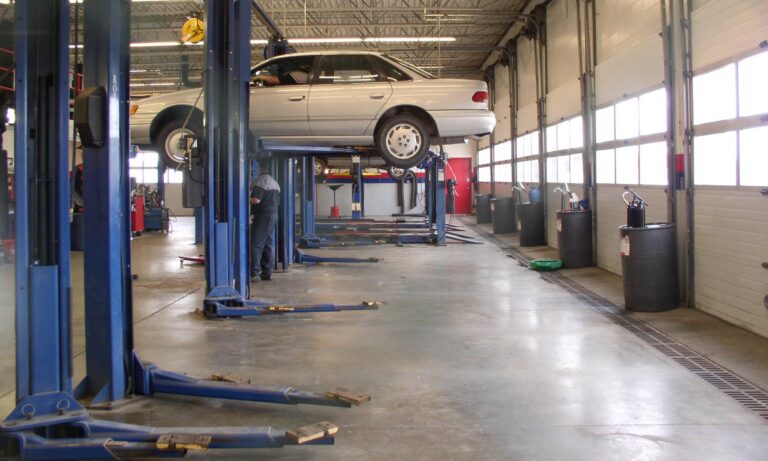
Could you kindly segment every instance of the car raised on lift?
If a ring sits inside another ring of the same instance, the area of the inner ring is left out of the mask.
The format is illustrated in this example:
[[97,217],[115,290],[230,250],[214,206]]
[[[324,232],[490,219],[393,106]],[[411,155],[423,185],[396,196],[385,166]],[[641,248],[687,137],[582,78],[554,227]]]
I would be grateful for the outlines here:
[[[468,137],[485,135],[491,132],[495,124],[495,116],[488,108],[487,83],[478,80],[440,79],[404,61],[380,53],[359,51],[326,51],[283,55],[269,59],[251,69],[249,124],[253,137],[273,142],[297,145],[357,147],[374,151],[390,166],[408,168],[418,165],[426,156],[430,145],[462,142]],[[148,98],[131,103],[131,130],[132,144],[157,150],[167,166],[176,168],[184,163],[184,151],[178,143],[185,134],[201,135],[203,127],[203,98],[198,88]]]

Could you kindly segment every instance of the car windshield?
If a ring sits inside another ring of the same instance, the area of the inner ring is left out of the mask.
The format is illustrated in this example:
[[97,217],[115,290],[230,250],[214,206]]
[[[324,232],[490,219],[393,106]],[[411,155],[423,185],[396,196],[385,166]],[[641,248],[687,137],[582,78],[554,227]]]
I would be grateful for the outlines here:
[[420,76],[429,79],[435,79],[436,77],[428,72],[425,71],[407,62],[392,56],[386,55],[381,55],[389,60],[394,62],[401,66],[406,68]]

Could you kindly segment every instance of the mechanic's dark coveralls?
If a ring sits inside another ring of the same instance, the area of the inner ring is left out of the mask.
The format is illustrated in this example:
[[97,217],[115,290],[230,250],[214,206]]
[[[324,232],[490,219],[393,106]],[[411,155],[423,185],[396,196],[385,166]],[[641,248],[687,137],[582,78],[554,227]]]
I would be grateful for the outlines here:
[[267,174],[260,174],[256,180],[251,191],[250,199],[252,219],[250,229],[250,274],[252,278],[259,275],[262,280],[270,280],[274,263],[274,252],[273,245],[274,231],[278,216],[278,211],[280,199],[280,187],[276,180]]

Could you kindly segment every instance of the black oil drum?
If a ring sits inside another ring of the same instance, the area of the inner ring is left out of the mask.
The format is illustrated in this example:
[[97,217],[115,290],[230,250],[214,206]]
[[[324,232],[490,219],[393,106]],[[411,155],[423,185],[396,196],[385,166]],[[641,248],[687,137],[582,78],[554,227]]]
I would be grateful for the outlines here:
[[544,217],[542,202],[536,203],[520,203],[517,207],[517,214],[519,221],[519,242],[520,246],[537,246],[546,244]]
[[491,199],[493,230],[493,234],[504,234],[516,232],[516,227],[514,203],[514,199],[511,197],[501,197],[499,198]]
[[568,268],[576,268],[592,266],[593,256],[592,233],[592,214],[591,210],[579,210],[577,211],[558,211],[556,214],[556,227],[558,239],[559,258],[563,263],[563,267]]
[[487,224],[492,222],[491,207],[491,196],[487,194],[476,194],[475,197],[476,219],[476,224]]
[[649,224],[642,228],[620,227],[620,246],[623,276],[625,307],[628,311],[647,312],[659,312],[673,309],[679,306],[679,290],[676,244],[676,233],[674,224]]

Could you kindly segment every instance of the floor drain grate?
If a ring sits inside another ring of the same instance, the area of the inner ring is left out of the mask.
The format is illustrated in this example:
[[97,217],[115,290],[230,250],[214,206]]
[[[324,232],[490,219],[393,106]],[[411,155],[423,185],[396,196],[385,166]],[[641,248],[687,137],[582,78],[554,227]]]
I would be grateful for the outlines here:
[[[616,324],[624,328],[657,350],[756,414],[768,421],[768,392],[760,388],[644,322],[632,317],[621,307],[598,295],[559,272],[541,272],[541,277],[546,281],[559,286],[575,296],[579,301]],[[493,235],[475,226],[470,226],[508,253],[509,257],[515,259],[523,265],[528,266],[531,259],[518,252],[517,248],[510,246]]]

